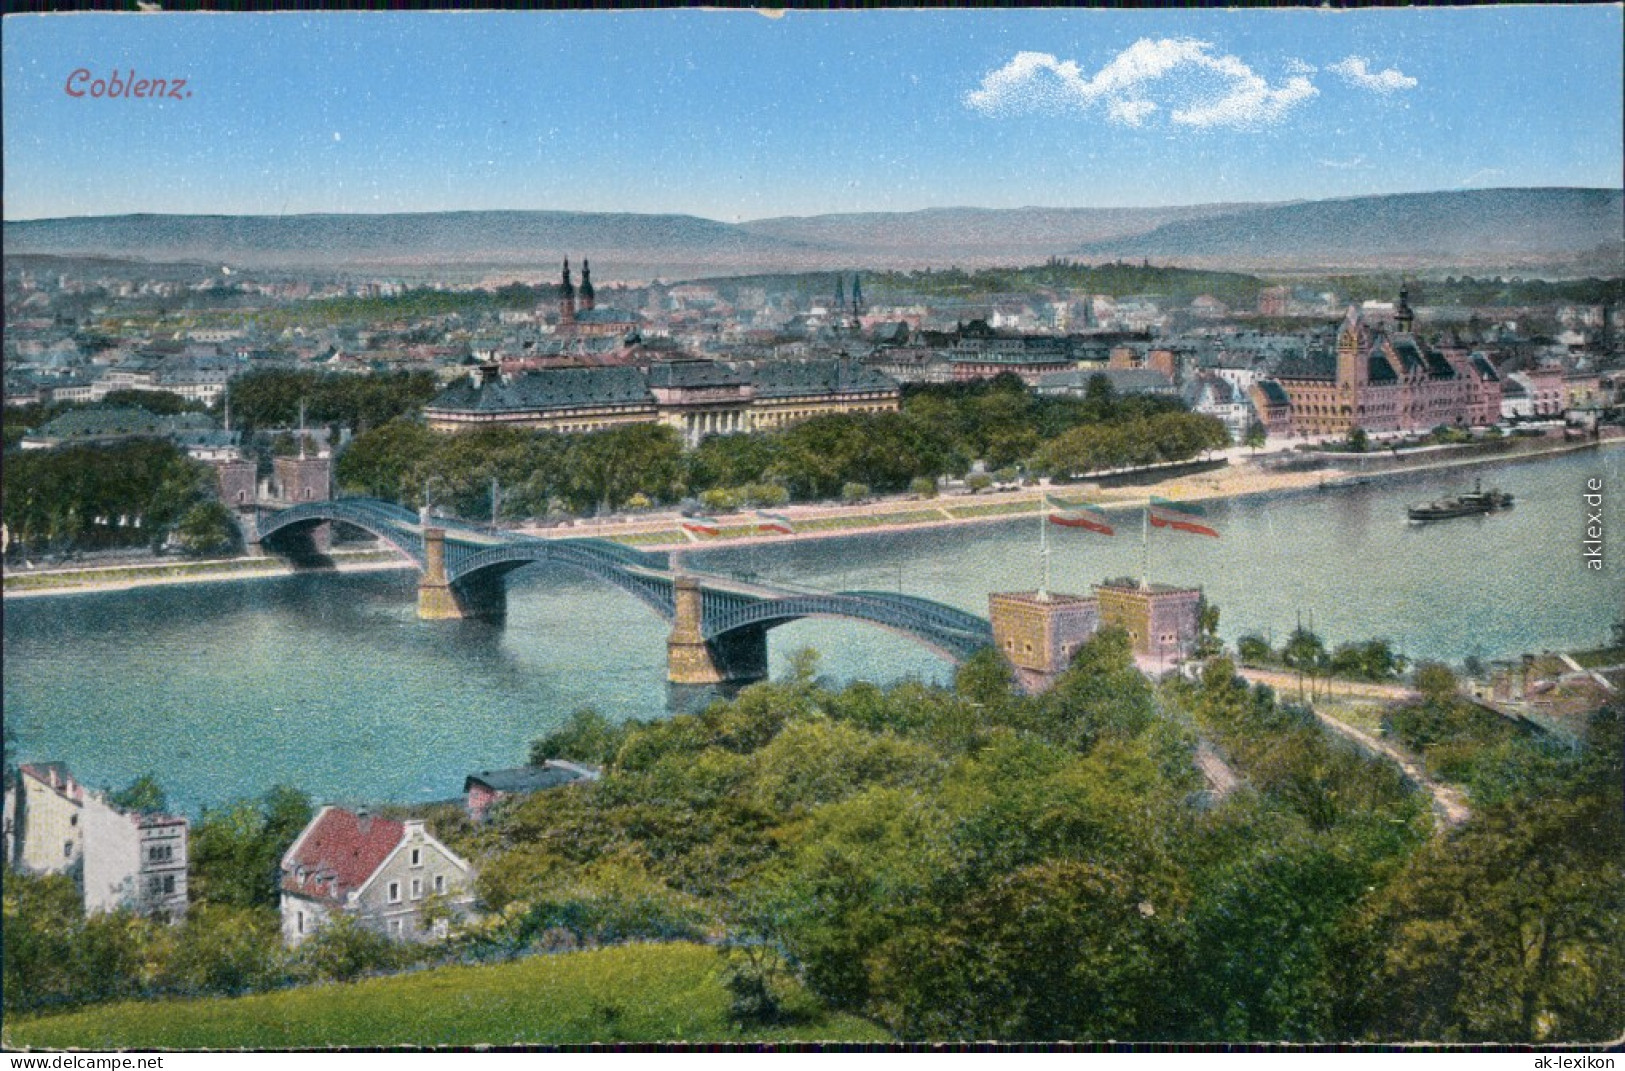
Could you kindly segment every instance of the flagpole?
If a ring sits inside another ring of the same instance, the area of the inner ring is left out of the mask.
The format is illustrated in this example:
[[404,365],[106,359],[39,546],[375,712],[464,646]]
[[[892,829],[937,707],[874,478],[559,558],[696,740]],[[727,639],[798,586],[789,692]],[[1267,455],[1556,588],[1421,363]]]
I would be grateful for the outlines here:
[[1048,536],[1048,505],[1046,493],[1041,490],[1038,501],[1038,516],[1040,524],[1043,577],[1038,596],[1039,600],[1045,602],[1049,601],[1049,591],[1051,576],[1051,563]]
[[1142,566],[1140,584],[1142,590],[1149,590],[1148,574],[1149,570],[1149,545],[1148,538],[1151,503],[1148,499],[1142,522]]

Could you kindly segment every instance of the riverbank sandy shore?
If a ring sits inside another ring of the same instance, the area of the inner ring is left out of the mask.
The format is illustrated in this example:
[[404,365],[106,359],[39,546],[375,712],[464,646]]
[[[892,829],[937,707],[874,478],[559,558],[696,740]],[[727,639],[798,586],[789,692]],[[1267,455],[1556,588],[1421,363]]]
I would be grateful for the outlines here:
[[[283,577],[314,570],[296,568],[284,560],[269,556],[225,561],[159,562],[70,569],[8,570],[4,580],[4,599],[98,593],[168,585],[210,583],[238,580]],[[326,572],[359,573],[417,568],[414,563],[390,551],[371,550],[336,554],[330,567],[314,571]]]
[[[1273,455],[1233,457],[1229,467],[1131,488],[1092,489],[1087,483],[925,499],[902,497],[854,505],[786,506],[773,511],[790,519],[794,533],[760,533],[754,511],[720,516],[718,536],[687,535],[676,513],[616,523],[580,522],[568,526],[519,529],[523,534],[545,538],[604,538],[650,550],[691,551],[985,524],[1035,514],[1043,493],[1062,503],[1077,504],[1085,501],[1107,513],[1142,509],[1152,494],[1189,502],[1302,492],[1353,478],[1372,480],[1421,472],[1536,460],[1581,450],[1619,448],[1625,438],[1599,442],[1535,444],[1522,452],[1440,457],[1435,454],[1417,454],[1413,463],[1368,473],[1344,467],[1292,472],[1273,470],[1262,463]],[[284,576],[300,571],[277,558],[267,557],[216,562],[154,562],[71,569],[7,570],[4,576],[4,599],[77,594],[171,584],[199,583]],[[383,549],[336,554],[331,571],[362,572],[415,568],[411,561]]]
[[1440,456],[1431,452],[1416,454],[1414,462],[1367,473],[1352,467],[1293,472],[1273,470],[1260,463],[1268,456],[1233,458],[1229,467],[1135,487],[1092,489],[1087,483],[1026,488],[1017,491],[921,498],[899,498],[851,506],[787,506],[772,511],[791,520],[794,533],[761,533],[754,511],[719,515],[717,536],[685,534],[676,515],[618,523],[581,523],[568,527],[523,529],[525,534],[546,538],[607,538],[652,550],[696,550],[726,546],[746,546],[999,522],[1036,512],[1043,494],[1069,506],[1086,502],[1107,513],[1143,509],[1153,495],[1191,502],[1283,494],[1323,488],[1335,492],[1337,483],[1353,479],[1375,481],[1394,476],[1483,465],[1537,460],[1578,451],[1623,446],[1625,438],[1599,442],[1538,444],[1514,453]]

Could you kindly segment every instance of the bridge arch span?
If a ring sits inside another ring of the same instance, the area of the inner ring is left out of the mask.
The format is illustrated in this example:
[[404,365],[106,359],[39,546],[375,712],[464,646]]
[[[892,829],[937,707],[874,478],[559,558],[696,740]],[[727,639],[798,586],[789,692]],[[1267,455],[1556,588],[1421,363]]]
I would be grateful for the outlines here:
[[363,529],[411,559],[422,569],[426,564],[422,534],[414,528],[416,517],[408,511],[390,504],[371,500],[346,499],[304,503],[261,517],[258,527],[258,539],[263,544],[275,544],[278,536],[306,532],[323,523],[338,521]]
[[991,630],[987,623],[935,602],[904,596],[878,596],[872,593],[844,593],[816,595],[796,595],[758,601],[706,619],[701,630],[707,640],[716,641],[741,630],[759,629],[766,630],[807,618],[826,618],[861,622],[879,627],[921,644],[956,664],[966,660],[978,650],[992,643]]
[[447,576],[454,588],[471,589],[496,583],[508,573],[532,564],[562,565],[592,576],[636,597],[668,622],[674,619],[676,612],[672,581],[668,578],[642,573],[614,550],[607,550],[597,541],[579,540],[537,540],[479,548],[466,544],[447,544]]

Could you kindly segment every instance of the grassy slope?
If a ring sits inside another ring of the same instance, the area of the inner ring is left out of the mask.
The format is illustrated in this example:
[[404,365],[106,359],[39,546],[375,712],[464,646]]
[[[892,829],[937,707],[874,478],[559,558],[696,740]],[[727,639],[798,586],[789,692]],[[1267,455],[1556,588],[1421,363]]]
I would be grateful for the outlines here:
[[232,999],[122,1003],[68,1014],[8,1021],[4,1030],[6,1047],[112,1049],[270,1048],[548,1044],[613,1042],[801,1040],[884,1041],[888,1036],[876,1025],[850,1016],[830,1014],[789,1026],[741,1031],[728,1021],[728,996],[721,982],[717,950],[694,944],[624,945],[481,967],[454,967],[340,985],[317,986]]

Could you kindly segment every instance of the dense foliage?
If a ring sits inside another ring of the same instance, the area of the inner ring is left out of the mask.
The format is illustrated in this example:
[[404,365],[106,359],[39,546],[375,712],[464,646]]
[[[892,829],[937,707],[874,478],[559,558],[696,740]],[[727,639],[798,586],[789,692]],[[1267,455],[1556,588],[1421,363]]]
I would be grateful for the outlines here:
[[338,458],[337,475],[344,490],[419,506],[425,498],[466,518],[490,518],[493,511],[492,483],[497,482],[497,516],[515,519],[545,515],[552,510],[615,509],[636,499],[666,503],[691,495],[709,509],[778,505],[788,499],[862,498],[871,493],[898,493],[945,475],[963,475],[977,459],[992,467],[1019,466],[1063,476],[1099,468],[1187,459],[1229,441],[1219,421],[1185,412],[1176,401],[1145,396],[1115,397],[1104,380],[1086,399],[1036,397],[1014,376],[986,382],[910,389],[899,413],[848,413],[819,416],[775,432],[710,437],[685,455],[673,430],[647,423],[577,436],[512,428],[487,428],[440,436],[409,420],[396,420],[357,437]]
[[363,431],[417,411],[438,393],[438,384],[432,372],[407,372],[360,375],[288,370],[266,369],[247,372],[230,380],[228,395],[234,425],[247,430],[271,427],[292,427],[299,421],[301,403],[305,408],[305,420],[311,425],[332,424]]
[[536,743],[531,756],[603,763],[603,778],[500,803],[488,824],[436,823],[453,850],[478,861],[482,916],[444,946],[408,950],[340,926],[286,955],[265,902],[271,858],[309,805],[289,793],[204,817],[192,874],[200,902],[178,930],[119,914],[81,920],[67,879],[7,877],[5,962],[7,1010],[136,995],[237,992],[397,968],[424,957],[479,962],[632,941],[715,941],[722,949],[716,972],[739,1023],[783,1023],[789,994],[809,994],[827,1008],[876,1021],[897,1037],[959,1039],[1600,1041],[1624,1023],[1622,711],[1603,710],[1578,748],[1560,747],[1460,703],[1441,686],[1391,714],[1389,734],[1467,790],[1474,815],[1455,830],[1436,829],[1428,801],[1388,759],[1370,757],[1216,658],[1197,679],[1151,683],[1134,668],[1125,634],[1106,629],[1085,645],[1051,691],[1034,698],[1016,692],[1004,661],[988,651],[962,665],[952,687],[822,684],[810,652],[793,658],[791,675],[689,716],[617,725],[586,711]]
[[214,547],[209,516],[191,514],[194,508],[211,501],[216,493],[213,471],[168,442],[156,439],[132,439],[103,445],[76,445],[9,453],[4,458],[3,517],[12,539],[36,553],[145,546],[160,548],[177,526],[187,521],[187,532],[205,549]]
[[1055,257],[1044,265],[1015,268],[987,268],[969,272],[956,268],[898,273],[870,273],[863,282],[871,299],[897,302],[951,298],[967,301],[986,301],[1013,294],[1064,293],[1121,297],[1153,294],[1158,300],[1184,306],[1202,294],[1214,297],[1231,306],[1253,307],[1266,282],[1247,274],[1117,262],[1092,265]]

